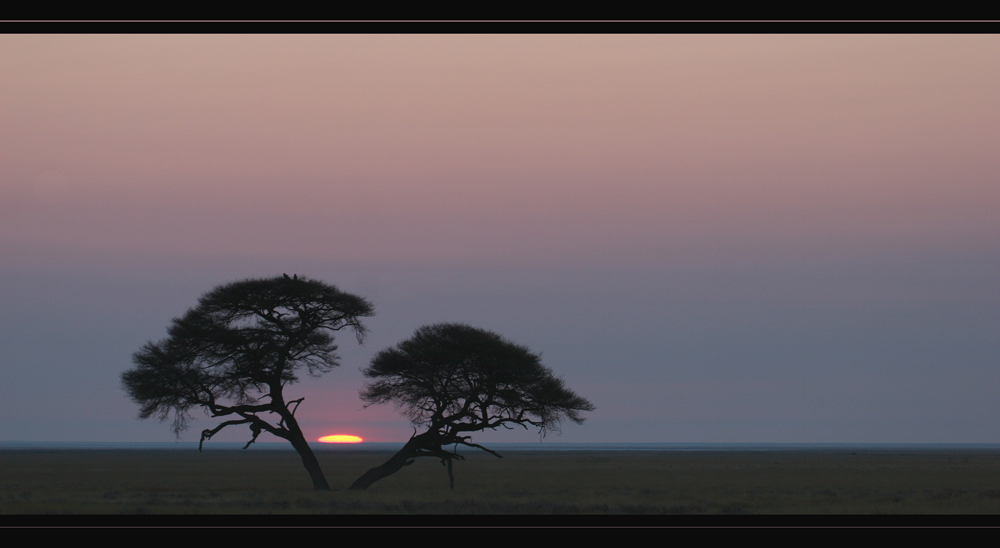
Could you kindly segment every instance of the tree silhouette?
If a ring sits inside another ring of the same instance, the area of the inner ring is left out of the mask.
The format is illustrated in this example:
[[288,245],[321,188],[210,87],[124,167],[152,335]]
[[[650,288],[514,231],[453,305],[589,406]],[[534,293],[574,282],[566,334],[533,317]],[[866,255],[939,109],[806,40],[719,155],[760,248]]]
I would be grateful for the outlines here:
[[[460,324],[447,323],[421,327],[412,338],[378,353],[363,374],[372,380],[359,395],[369,405],[394,402],[415,425],[427,427],[425,432],[413,435],[402,449],[381,466],[369,470],[351,485],[350,490],[365,490],[373,483],[398,471],[419,456],[437,457],[447,466],[450,488],[455,488],[451,461],[465,459],[457,451],[458,444],[477,448],[499,457],[496,452],[471,442],[468,433],[517,425],[538,427],[542,433],[557,428],[561,420],[566,419],[579,423],[583,422],[582,412],[595,409],[587,400],[573,393],[541,363],[539,355],[492,332]],[[455,445],[455,450],[444,449],[449,445]]]
[[122,383],[130,398],[140,406],[140,419],[156,416],[163,421],[173,415],[173,429],[176,435],[188,427],[191,409],[201,407],[212,417],[227,417],[223,423],[202,432],[199,445],[228,426],[247,425],[253,436],[243,449],[248,448],[264,431],[290,442],[300,455],[316,489],[329,490],[329,486],[294,416],[303,398],[285,402],[283,391],[285,386],[298,381],[297,373],[304,368],[312,377],[328,372],[339,364],[332,332],[351,328],[360,344],[366,332],[359,318],[375,315],[372,304],[360,297],[339,291],[336,287],[319,281],[285,275],[268,279],[252,279],[222,285],[201,297],[197,306],[172,322],[166,339],[148,343],[132,356],[135,367],[121,374]]

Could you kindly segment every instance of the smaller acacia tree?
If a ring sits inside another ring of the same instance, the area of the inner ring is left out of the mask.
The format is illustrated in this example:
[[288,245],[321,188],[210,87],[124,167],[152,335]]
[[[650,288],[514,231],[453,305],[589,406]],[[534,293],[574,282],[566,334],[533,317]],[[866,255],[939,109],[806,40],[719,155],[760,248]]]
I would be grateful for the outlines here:
[[247,425],[253,436],[243,449],[248,448],[264,431],[290,442],[300,455],[316,489],[329,490],[329,486],[294,416],[302,398],[285,402],[283,388],[298,380],[297,373],[303,368],[313,377],[329,371],[339,363],[332,333],[347,328],[353,330],[360,344],[366,331],[360,320],[375,313],[370,302],[320,281],[284,275],[268,279],[252,279],[223,285],[204,295],[197,306],[173,321],[166,339],[156,343],[150,342],[132,356],[135,366],[121,375],[124,390],[140,407],[140,418],[159,417],[162,421],[173,415],[173,429],[178,436],[189,424],[191,408],[202,408],[213,417],[228,418],[215,428],[203,430],[199,445],[228,426]]
[[[351,485],[350,490],[365,490],[375,482],[396,472],[421,456],[438,457],[447,468],[450,486],[454,488],[452,461],[465,459],[457,451],[458,444],[477,448],[499,457],[496,452],[471,442],[468,433],[490,429],[535,426],[542,432],[557,428],[561,420],[568,419],[576,423],[583,423],[582,412],[595,409],[588,401],[572,392],[541,363],[539,355],[492,332],[460,324],[447,323],[421,327],[412,338],[378,353],[364,372],[366,377],[373,379],[359,394],[367,405],[394,402],[416,426],[426,426],[426,431],[413,435],[402,449],[381,466],[369,470]],[[455,450],[445,449],[454,444]]]

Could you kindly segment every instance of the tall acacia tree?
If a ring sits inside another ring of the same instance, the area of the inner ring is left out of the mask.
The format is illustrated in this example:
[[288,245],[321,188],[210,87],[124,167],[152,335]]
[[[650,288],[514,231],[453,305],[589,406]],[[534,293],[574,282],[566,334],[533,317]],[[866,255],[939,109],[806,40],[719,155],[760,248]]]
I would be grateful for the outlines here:
[[131,399],[140,406],[140,418],[158,417],[161,421],[173,416],[172,428],[177,435],[189,426],[191,408],[202,408],[212,417],[226,418],[220,425],[202,432],[199,446],[226,427],[245,424],[253,436],[243,449],[247,449],[264,431],[290,442],[300,455],[316,489],[329,491],[329,486],[294,416],[304,398],[285,401],[284,387],[298,381],[298,373],[304,368],[312,377],[328,372],[339,364],[332,332],[352,329],[360,345],[366,332],[360,319],[374,315],[373,305],[363,298],[347,293],[320,281],[286,275],[267,279],[251,279],[222,285],[201,297],[197,306],[172,322],[166,339],[148,343],[132,356],[135,366],[121,375],[122,384]]
[[[420,327],[413,337],[378,353],[363,374],[372,380],[359,394],[367,405],[394,402],[415,425],[427,428],[423,433],[413,435],[401,450],[382,465],[368,471],[351,485],[350,490],[361,490],[413,463],[416,457],[437,457],[447,466],[450,488],[454,488],[452,461],[465,458],[456,452],[459,445],[480,449],[498,457],[498,453],[472,442],[469,433],[490,429],[534,426],[544,432],[558,427],[561,420],[568,419],[576,423],[583,423],[582,412],[594,410],[594,406],[571,391],[542,364],[539,355],[492,332],[462,324],[447,323]],[[455,445],[453,451],[445,447]]]

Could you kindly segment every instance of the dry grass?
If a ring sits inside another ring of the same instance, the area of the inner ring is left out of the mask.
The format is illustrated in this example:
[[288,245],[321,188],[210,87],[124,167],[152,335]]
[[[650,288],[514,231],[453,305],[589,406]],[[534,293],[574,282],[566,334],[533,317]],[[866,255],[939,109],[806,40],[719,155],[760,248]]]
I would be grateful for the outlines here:
[[1000,451],[696,451],[636,451],[508,452],[503,459],[474,454],[455,465],[456,489],[449,491],[445,469],[434,459],[423,459],[361,493],[346,491],[346,487],[363,472],[387,459],[388,453],[319,452],[319,458],[334,491],[315,492],[295,452],[214,450],[205,452],[134,450],[10,450],[0,452],[0,514],[207,514],[476,514],[645,515],[920,514],[1000,514]]

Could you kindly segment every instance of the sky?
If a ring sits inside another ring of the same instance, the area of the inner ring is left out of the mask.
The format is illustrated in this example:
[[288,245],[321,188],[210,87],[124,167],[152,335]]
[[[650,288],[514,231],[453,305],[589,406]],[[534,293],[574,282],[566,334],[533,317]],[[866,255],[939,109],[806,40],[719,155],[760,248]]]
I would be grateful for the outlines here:
[[[364,345],[340,335],[341,367],[286,388],[286,399],[306,397],[297,414],[309,440],[328,434],[354,434],[376,442],[405,442],[414,429],[391,405],[365,408],[358,395],[371,356],[429,323],[460,322],[495,331],[532,349],[574,391],[596,405],[583,425],[567,424],[546,442],[807,443],[987,443],[1000,441],[1000,153],[1000,35],[570,35],[238,35],[5,35],[0,35],[0,411],[0,441],[172,442],[169,422],[141,421],[118,379],[142,344],[165,338],[167,326],[223,282],[293,273],[325,281],[376,304]],[[538,442],[534,429],[481,433],[475,442]],[[180,439],[190,441],[218,422],[196,412],[197,422]],[[246,442],[250,432],[229,428],[214,439]]]

